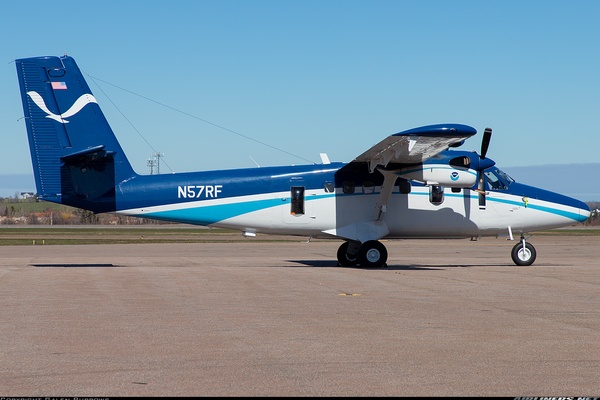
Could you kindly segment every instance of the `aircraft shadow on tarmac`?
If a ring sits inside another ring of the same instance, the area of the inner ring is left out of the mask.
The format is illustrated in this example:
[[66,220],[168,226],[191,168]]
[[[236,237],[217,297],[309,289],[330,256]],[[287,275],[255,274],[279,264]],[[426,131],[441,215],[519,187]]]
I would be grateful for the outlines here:
[[38,267],[45,267],[66,268],[70,268],[74,267],[79,268],[84,267],[82,268],[93,267],[118,267],[117,265],[106,263],[59,263],[45,264],[43,263],[39,264],[30,264],[31,266]]
[[[376,270],[392,270],[396,271],[401,270],[425,270],[436,271],[449,268],[461,268],[480,267],[484,265],[478,264],[469,265],[463,264],[451,264],[429,265],[393,265],[387,264],[381,268],[373,269]],[[324,267],[328,268],[335,267],[344,268],[363,269],[367,270],[371,268],[364,268],[360,266],[352,267],[340,267],[336,261],[328,260],[288,260],[286,261],[313,267]],[[487,264],[484,266],[499,266],[503,267],[504,266],[511,267],[511,264]]]
[[[479,264],[470,265],[460,264],[448,265],[450,264],[432,265],[391,265],[387,264],[384,266],[373,270],[389,270],[394,271],[405,270],[409,271],[422,270],[436,271],[451,268],[466,268],[483,266]],[[92,268],[121,267],[110,263],[38,263],[29,265],[39,268]],[[354,267],[340,267],[336,261],[328,260],[287,260],[288,262],[295,263],[305,266],[319,268],[330,268],[334,267],[370,270],[372,268],[364,268],[359,265]],[[512,266],[507,264],[488,264],[489,267],[496,266]]]

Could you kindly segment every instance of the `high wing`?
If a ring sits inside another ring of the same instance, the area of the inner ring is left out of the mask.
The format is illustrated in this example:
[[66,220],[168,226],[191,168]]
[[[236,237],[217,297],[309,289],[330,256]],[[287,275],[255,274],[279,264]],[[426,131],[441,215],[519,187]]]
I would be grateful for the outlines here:
[[396,164],[415,164],[420,163],[451,147],[459,146],[466,139],[476,134],[476,130],[470,126],[459,124],[440,124],[420,127],[397,133],[389,136],[354,159],[351,163],[360,162],[367,162],[371,173],[379,166],[386,167],[389,163]]
[[[458,124],[439,124],[420,127],[397,133],[389,136],[373,146],[342,168],[339,173],[352,175],[358,171],[354,167],[358,164],[368,165],[369,173],[373,173],[376,169],[383,174],[384,180],[370,218],[361,220],[349,219],[346,224],[340,219],[337,227],[322,232],[346,239],[355,244],[376,241],[390,233],[385,217],[388,203],[398,176],[396,172],[406,166],[419,164],[449,148],[459,146],[468,138],[476,134],[476,130],[470,126]],[[358,252],[356,247],[348,250],[348,254]],[[389,163],[393,168],[388,167]],[[474,181],[468,185],[473,185]]]

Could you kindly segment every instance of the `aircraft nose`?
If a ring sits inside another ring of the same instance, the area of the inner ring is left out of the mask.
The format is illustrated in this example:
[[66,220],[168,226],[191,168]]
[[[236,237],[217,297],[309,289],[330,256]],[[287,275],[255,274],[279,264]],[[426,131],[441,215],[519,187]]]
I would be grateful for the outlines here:
[[515,182],[511,186],[515,185],[515,189],[520,188],[525,188],[520,192],[525,196],[533,199],[537,199],[555,204],[556,206],[557,215],[561,215],[568,218],[572,222],[585,222],[591,215],[590,207],[585,202],[568,196],[542,189],[525,185],[520,185]]
[[581,202],[581,204],[579,208],[579,222],[584,222],[588,220],[591,214],[591,211],[589,207],[586,203]]
[[577,219],[577,222],[584,222],[590,217],[591,213],[590,207],[584,202],[573,198],[567,197],[568,201],[563,203],[564,204],[573,207],[577,208],[577,209],[579,216]]

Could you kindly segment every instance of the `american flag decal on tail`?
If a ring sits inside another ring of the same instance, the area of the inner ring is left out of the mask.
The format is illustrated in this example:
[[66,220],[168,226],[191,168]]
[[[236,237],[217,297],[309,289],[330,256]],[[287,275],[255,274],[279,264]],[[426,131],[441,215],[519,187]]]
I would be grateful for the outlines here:
[[52,88],[52,89],[57,90],[66,90],[67,88],[67,86],[65,82],[51,82]]

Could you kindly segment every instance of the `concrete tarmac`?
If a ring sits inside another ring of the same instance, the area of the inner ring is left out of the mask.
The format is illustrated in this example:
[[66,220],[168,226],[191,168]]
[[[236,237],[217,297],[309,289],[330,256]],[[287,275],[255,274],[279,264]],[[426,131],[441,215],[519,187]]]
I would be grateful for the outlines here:
[[591,236],[543,236],[531,238],[539,254],[534,266],[517,268],[509,258],[513,243],[504,239],[460,240],[402,240],[385,242],[389,252],[388,267],[375,270],[338,267],[334,257],[341,241],[258,242],[251,239],[234,243],[30,246],[0,246],[0,396],[509,396],[600,396],[600,238]]

